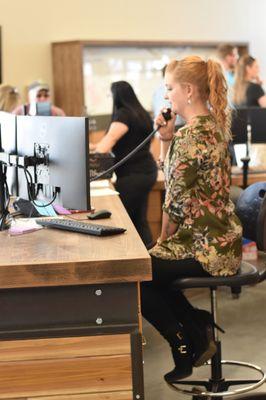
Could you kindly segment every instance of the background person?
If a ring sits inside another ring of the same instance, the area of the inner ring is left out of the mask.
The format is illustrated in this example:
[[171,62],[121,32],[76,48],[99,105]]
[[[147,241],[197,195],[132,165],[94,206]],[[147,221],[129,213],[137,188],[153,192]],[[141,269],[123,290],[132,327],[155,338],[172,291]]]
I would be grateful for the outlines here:
[[11,113],[21,102],[21,98],[17,88],[11,85],[6,84],[2,84],[1,86],[0,84],[0,111],[10,112]]
[[256,59],[249,55],[243,55],[240,59],[236,69],[236,77],[235,81],[234,90],[233,101],[235,105],[239,107],[243,106],[250,107],[254,106],[261,107],[266,107],[266,96],[264,91],[261,85],[262,82],[259,76],[259,67],[258,63]]
[[223,67],[225,76],[229,89],[230,91],[233,86],[235,82],[235,69],[239,58],[238,51],[237,47],[233,46],[234,45],[223,43],[225,44],[220,44],[217,49],[217,51],[218,57]]
[[66,116],[63,110],[51,104],[51,99],[49,86],[47,84],[38,82],[34,82],[33,84],[29,85],[28,92],[28,103],[16,108],[13,113],[17,115],[37,115],[37,111],[36,104],[41,103],[47,103],[47,109],[49,114],[53,116]]
[[[160,127],[161,149],[161,160],[164,164],[164,169],[166,184],[166,193],[163,211],[161,235],[155,246],[151,249],[153,281],[141,283],[141,303],[143,316],[154,326],[169,343],[172,353],[175,366],[173,370],[165,375],[166,381],[170,382],[184,378],[192,374],[192,367],[201,365],[214,355],[216,348],[211,332],[212,317],[207,311],[194,309],[181,291],[172,293],[171,283],[178,278],[204,276],[220,276],[235,275],[241,262],[242,240],[242,229],[239,221],[234,212],[234,206],[229,198],[230,186],[230,158],[228,150],[228,143],[230,139],[230,118],[227,108],[227,86],[220,64],[211,60],[207,62],[196,56],[191,56],[179,61],[172,61],[167,67],[165,77],[167,96],[172,108],[172,119],[166,123],[162,115],[157,116],[156,123]],[[175,114],[179,114],[186,121],[186,125],[174,133]]]
[[[106,153],[112,150],[117,160],[118,161],[125,157],[128,153],[144,140],[153,129],[152,121],[148,113],[139,102],[133,89],[129,83],[124,81],[118,81],[111,84],[111,89],[113,100],[113,111],[110,125],[106,135],[98,144],[90,147],[97,152]],[[148,143],[123,165],[116,169],[117,180],[115,186],[120,195],[121,199],[141,238],[147,246],[151,244],[152,238],[146,217],[147,211],[148,194],[156,181],[157,175],[157,166],[149,150],[151,144]]]

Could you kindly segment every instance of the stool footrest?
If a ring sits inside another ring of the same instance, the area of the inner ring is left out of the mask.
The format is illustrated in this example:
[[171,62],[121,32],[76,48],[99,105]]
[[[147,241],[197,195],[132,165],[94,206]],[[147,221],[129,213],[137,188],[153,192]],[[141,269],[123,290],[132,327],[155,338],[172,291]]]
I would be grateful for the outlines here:
[[175,384],[180,384],[190,386],[195,385],[202,386],[206,387],[206,390],[210,385],[211,384],[207,381],[193,380],[184,380],[186,381],[182,381],[172,382]]
[[260,381],[259,379],[255,380],[248,380],[244,379],[242,380],[226,380],[226,382],[227,382],[229,386],[248,384],[255,384]]
[[[180,392],[184,394],[202,397],[211,398],[223,398],[231,396],[248,392],[256,389],[263,384],[266,380],[266,375],[264,371],[259,367],[253,364],[237,361],[227,360],[223,360],[220,362],[224,365],[233,365],[251,369],[255,370],[261,374],[261,379],[253,380],[230,380],[222,379],[218,381],[210,380],[206,381],[198,380],[188,380],[168,383],[169,387],[174,390]],[[192,387],[191,389],[181,388],[177,385],[202,386],[206,388],[206,392],[197,387]],[[250,385],[239,389],[231,390],[226,390],[232,385]],[[210,365],[210,362],[207,363],[206,366]]]

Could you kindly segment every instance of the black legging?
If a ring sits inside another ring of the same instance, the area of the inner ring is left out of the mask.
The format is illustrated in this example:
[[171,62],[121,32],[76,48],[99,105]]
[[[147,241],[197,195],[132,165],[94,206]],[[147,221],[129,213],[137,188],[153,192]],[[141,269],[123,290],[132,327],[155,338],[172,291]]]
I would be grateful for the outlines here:
[[150,229],[147,220],[147,209],[148,197],[149,193],[156,181],[157,175],[157,169],[153,172],[149,173],[131,173],[125,176],[118,177],[117,181],[115,185],[116,190],[120,193],[121,200],[137,230],[145,245],[148,246],[152,241],[152,237]]
[[166,260],[158,258],[152,256],[152,266],[153,280],[149,282],[145,282],[141,283],[141,299],[142,315],[166,338],[169,331],[174,332],[176,328],[177,324],[181,322],[184,326],[191,340],[194,341],[195,325],[192,315],[194,308],[185,297],[182,291],[171,291],[171,285],[177,278],[210,276],[203,269],[200,263],[194,259],[174,260]]

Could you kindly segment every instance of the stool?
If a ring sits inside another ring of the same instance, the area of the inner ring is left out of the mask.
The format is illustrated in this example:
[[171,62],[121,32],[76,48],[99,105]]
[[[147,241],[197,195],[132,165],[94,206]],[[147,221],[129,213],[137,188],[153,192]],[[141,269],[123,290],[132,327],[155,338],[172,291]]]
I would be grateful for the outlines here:
[[[222,360],[221,355],[221,343],[219,339],[217,329],[213,326],[213,333],[215,342],[217,346],[217,352],[212,359],[207,365],[211,365],[211,379],[202,381],[198,380],[189,380],[179,381],[167,384],[174,390],[193,396],[192,400],[198,400],[215,398],[220,400],[224,398],[248,392],[257,388],[265,382],[266,378],[265,372],[259,367],[249,363],[236,361]],[[211,300],[211,312],[215,323],[217,323],[217,298],[216,294],[218,286],[237,287],[258,283],[261,278],[260,274],[256,267],[246,262],[242,262],[239,272],[236,275],[227,277],[205,277],[185,278],[176,280],[172,286],[173,290],[179,289],[198,288],[209,288]],[[252,369],[260,373],[262,379],[252,380],[227,380],[223,378],[222,371],[222,365],[234,365]],[[202,390],[198,388],[186,389],[178,387],[180,384],[194,386],[196,385],[206,388]],[[229,390],[230,386],[249,385],[242,388],[233,390]]]

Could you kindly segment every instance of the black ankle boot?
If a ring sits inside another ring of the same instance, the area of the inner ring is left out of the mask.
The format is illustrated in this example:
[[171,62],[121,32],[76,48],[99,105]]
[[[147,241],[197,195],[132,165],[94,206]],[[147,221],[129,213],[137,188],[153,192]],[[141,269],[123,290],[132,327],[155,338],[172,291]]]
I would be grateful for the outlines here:
[[171,343],[170,343],[173,359],[174,359],[175,367],[173,370],[164,375],[165,382],[172,383],[184,379],[192,374],[192,366],[193,362],[191,348],[189,343],[184,334],[184,330],[182,329],[176,333],[176,338],[178,339]]
[[213,330],[214,326],[222,332],[225,332],[219,326],[214,323],[212,315],[206,310],[195,309],[193,313],[193,318],[195,322],[198,326],[201,332],[199,335],[199,339],[198,344],[194,346],[193,366],[197,367],[201,366],[214,356],[217,350],[217,347],[214,339]]
[[212,315],[208,311],[204,310],[196,309],[192,307],[191,308],[181,313],[179,310],[179,319],[181,322],[187,333],[187,335],[190,341],[193,355],[193,365],[197,367],[201,366],[214,356],[217,350],[216,344],[214,338],[213,331],[213,327],[215,326],[222,331],[223,330],[214,323]]
[[192,367],[190,371],[181,371],[177,368],[174,368],[173,370],[164,375],[164,378],[167,383],[175,383],[188,377],[192,374]]
[[211,326],[207,325],[204,329],[203,334],[204,338],[198,346],[195,346],[194,350],[193,361],[193,365],[196,367],[202,366],[204,364],[214,356],[217,350],[217,348],[216,344],[214,340],[213,331]]

